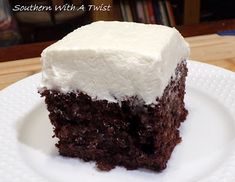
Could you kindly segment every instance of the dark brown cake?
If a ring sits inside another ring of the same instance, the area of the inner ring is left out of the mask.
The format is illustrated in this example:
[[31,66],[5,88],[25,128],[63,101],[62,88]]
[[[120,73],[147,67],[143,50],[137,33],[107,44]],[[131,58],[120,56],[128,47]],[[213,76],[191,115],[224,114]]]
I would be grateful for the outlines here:
[[181,140],[178,129],[181,122],[185,120],[187,115],[187,111],[184,106],[185,80],[187,73],[186,61],[182,61],[177,67],[175,71],[176,75],[170,82],[165,89],[162,97],[157,99],[158,105],[143,105],[144,102],[136,97],[132,97],[127,99],[120,104],[116,103],[110,103],[105,100],[100,100],[94,101],[87,95],[79,91],[64,94],[55,90],[42,89],[40,93],[44,98],[50,113],[49,115],[51,122],[54,126],[55,135],[60,141],[55,145],[59,148],[59,153],[64,156],[77,157],[86,161],[96,161],[97,167],[102,170],[109,170],[117,166],[123,166],[130,169],[144,168],[159,171],[164,170],[174,148]]

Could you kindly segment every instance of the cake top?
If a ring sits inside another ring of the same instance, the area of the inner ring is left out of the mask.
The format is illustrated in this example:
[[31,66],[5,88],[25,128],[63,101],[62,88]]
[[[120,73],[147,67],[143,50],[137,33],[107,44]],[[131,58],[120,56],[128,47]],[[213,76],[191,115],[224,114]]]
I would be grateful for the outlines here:
[[78,90],[86,93],[95,99],[104,99],[115,102],[125,99],[126,96],[138,96],[148,104],[156,102],[156,97],[160,97],[168,83],[178,63],[182,60],[187,59],[189,53],[189,49],[188,45],[180,34],[176,29],[160,25],[156,25],[113,21],[108,22],[100,21],[79,28],[69,34],[59,41],[45,49],[42,54],[43,70],[43,77],[41,86],[50,89],[56,89],[65,92],[74,90]]
[[[179,39],[181,37],[176,29],[165,26],[160,25],[146,24],[127,22],[98,21],[88,25],[82,27],[75,30],[66,36],[61,40],[54,44],[47,49],[50,51],[84,50],[105,51],[118,51],[132,53],[136,55],[144,57],[143,61],[162,61],[161,59],[157,59],[160,55],[165,46],[171,42],[171,36],[176,36],[177,34]],[[128,61],[127,59],[123,61]]]

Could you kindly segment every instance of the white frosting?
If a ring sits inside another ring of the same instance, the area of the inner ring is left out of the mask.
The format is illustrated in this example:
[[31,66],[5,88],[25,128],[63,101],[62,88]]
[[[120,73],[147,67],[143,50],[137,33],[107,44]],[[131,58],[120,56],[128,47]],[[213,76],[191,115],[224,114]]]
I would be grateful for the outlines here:
[[156,103],[156,98],[161,96],[170,79],[174,74],[174,70],[179,62],[187,58],[189,54],[189,47],[180,34],[176,29],[164,26],[122,22],[104,22],[100,21],[82,27],[77,29],[59,41],[45,49],[42,53],[41,58],[43,65],[41,87],[45,87],[49,89],[56,89],[65,92],[79,90],[86,93],[94,99],[105,99],[111,102],[116,102],[125,99],[126,96],[137,96],[145,101],[146,104]]

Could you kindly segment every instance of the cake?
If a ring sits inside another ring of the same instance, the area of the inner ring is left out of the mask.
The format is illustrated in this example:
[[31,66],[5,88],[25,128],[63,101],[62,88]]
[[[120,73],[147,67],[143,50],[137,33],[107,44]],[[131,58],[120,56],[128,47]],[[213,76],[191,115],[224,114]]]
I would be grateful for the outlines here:
[[186,119],[187,113],[184,102],[185,88],[185,82],[187,74],[186,60],[189,54],[189,47],[179,32],[174,28],[158,25],[111,21],[110,22],[98,21],[77,29],[44,50],[41,55],[42,65],[42,77],[39,92],[45,99],[51,123],[54,127],[54,136],[59,139],[56,145],[60,155],[70,157],[79,158],[85,161],[95,161],[98,169],[107,171],[121,165],[127,169],[134,169],[143,168],[158,171],[165,169],[175,146],[181,141],[179,130],[181,123]]

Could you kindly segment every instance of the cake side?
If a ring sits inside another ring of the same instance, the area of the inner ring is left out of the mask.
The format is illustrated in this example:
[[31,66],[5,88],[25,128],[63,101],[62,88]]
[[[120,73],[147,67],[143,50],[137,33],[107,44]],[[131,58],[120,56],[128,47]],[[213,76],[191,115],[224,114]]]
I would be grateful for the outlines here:
[[145,104],[156,104],[156,98],[161,97],[165,88],[169,83],[171,76],[174,76],[174,71],[178,63],[182,60],[187,59],[189,52],[188,45],[180,34],[176,29],[158,25],[150,25],[134,23],[120,22],[96,22],[89,25],[79,28],[43,51],[41,60],[43,64],[41,88],[45,87],[49,89],[54,89],[64,93],[79,90],[89,95],[94,100],[106,100],[110,102],[118,102],[124,100],[126,96],[130,97],[135,95],[144,100]]
[[94,100],[88,95],[78,90],[65,93],[58,90],[45,88],[41,90],[41,94],[44,98],[50,113],[49,115],[51,122],[54,126],[55,135],[59,140],[57,146],[61,155],[72,157],[78,157],[86,161],[96,161],[98,168],[102,170],[109,170],[118,165],[126,167],[128,169],[145,168],[160,171],[164,169],[171,154],[174,148],[181,140],[178,129],[180,125],[185,119],[187,115],[187,111],[184,106],[185,80],[187,73],[186,61],[182,61],[176,66],[174,77],[171,77],[170,81],[164,90],[163,95],[157,99],[157,104],[147,104],[137,96],[128,97],[119,104],[105,100]]

